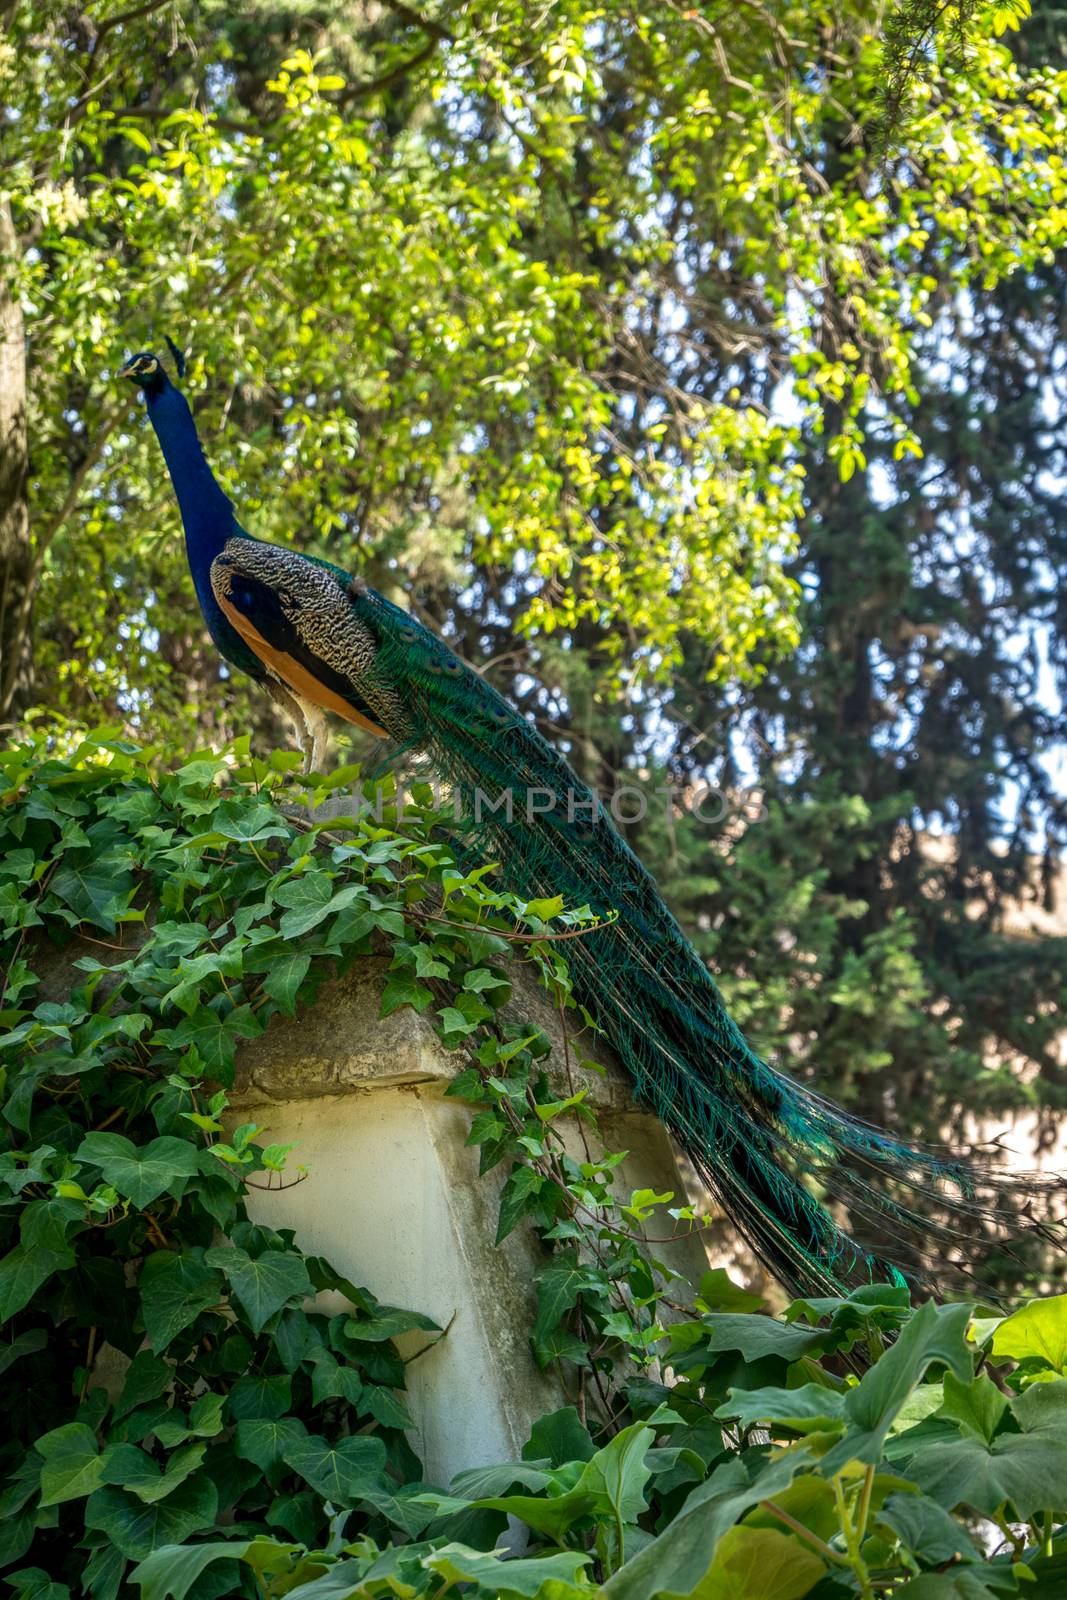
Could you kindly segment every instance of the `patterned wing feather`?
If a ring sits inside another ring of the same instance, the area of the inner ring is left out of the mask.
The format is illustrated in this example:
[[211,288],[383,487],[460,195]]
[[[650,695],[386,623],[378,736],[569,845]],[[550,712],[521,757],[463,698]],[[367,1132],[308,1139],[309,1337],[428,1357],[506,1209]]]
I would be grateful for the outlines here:
[[353,595],[336,569],[274,546],[247,539],[230,540],[210,566],[211,588],[223,614],[270,674],[300,698],[384,738],[387,733],[357,687],[358,678],[365,674],[375,648],[374,636],[353,610]]

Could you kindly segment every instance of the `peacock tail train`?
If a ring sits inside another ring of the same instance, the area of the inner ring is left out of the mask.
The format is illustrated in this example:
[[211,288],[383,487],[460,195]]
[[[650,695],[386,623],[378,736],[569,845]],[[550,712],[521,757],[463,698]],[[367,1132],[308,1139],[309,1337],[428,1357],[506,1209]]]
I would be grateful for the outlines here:
[[[735,1226],[770,1272],[798,1293],[839,1293],[869,1280],[969,1286],[985,1277],[991,1248],[1013,1249],[1029,1232],[1058,1237],[1061,1179],[1008,1173],[986,1158],[964,1163],[942,1149],[909,1145],[850,1115],[759,1058],[728,1013],[715,982],[667,908],[652,878],[570,766],[506,700],[409,615],[370,589],[353,602],[357,620],[374,635],[373,662],[355,682],[390,734],[408,748],[420,750],[464,798],[464,847],[500,864],[504,886],[523,898],[556,895],[611,920],[568,943],[568,959],[576,995],[596,1021],[633,1081],[638,1096],[662,1119]],[[869,1249],[835,1220],[824,1201],[844,1203],[853,1227],[869,1231],[881,1246]]]

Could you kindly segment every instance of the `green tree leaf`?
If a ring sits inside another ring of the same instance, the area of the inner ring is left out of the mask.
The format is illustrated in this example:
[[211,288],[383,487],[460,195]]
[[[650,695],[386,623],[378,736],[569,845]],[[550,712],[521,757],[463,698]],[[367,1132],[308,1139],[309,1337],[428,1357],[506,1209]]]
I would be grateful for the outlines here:
[[955,1560],[978,1562],[985,1559],[964,1527],[937,1503],[923,1495],[897,1493],[889,1495],[877,1514],[877,1520],[886,1524],[916,1558],[929,1566],[943,1566]]
[[307,1437],[307,1430],[301,1419],[291,1416],[243,1418],[237,1423],[234,1440],[234,1452],[240,1457],[268,1469],[284,1459],[288,1450]]

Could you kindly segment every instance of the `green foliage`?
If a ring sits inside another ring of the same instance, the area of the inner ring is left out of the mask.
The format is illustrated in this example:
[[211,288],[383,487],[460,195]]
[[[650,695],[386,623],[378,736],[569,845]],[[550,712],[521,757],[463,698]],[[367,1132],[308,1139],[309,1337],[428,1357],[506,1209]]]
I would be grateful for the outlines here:
[[[460,4],[437,18],[397,7],[377,22],[344,0],[244,8],[103,4],[83,29],[56,3],[9,7],[0,71],[14,114],[6,131],[16,284],[38,331],[30,350],[34,586],[38,616],[36,703],[83,718],[91,705],[128,710],[148,730],[202,715],[186,685],[216,681],[217,666],[186,628],[190,601],[157,459],[111,380],[122,346],[143,346],[168,326],[193,347],[192,391],[207,383],[212,452],[256,533],[320,546],[436,603],[474,579],[473,611],[487,626],[498,608],[546,661],[557,636],[579,644],[577,671],[638,707],[640,686],[669,680],[696,640],[703,679],[759,675],[768,652],[796,644],[796,586],[781,568],[804,508],[802,429],[768,404],[783,379],[842,480],[866,466],[862,421],[876,394],[897,457],[924,448],[905,411],[940,264],[961,286],[992,284],[1051,258],[1065,231],[1055,141],[1066,89],[1058,73],[1020,66],[1001,37],[1010,7],[970,7],[964,54],[930,8],[909,8],[894,33],[894,71],[919,49],[927,67],[884,151],[882,15],[863,3],[727,11],[711,28],[698,7],[558,4],[531,17],[525,4]],[[1012,183],[1004,184],[994,134],[1011,127]]]
[[[1067,1296],[1030,1302],[1003,1319],[964,1304],[911,1306],[906,1289],[873,1284],[844,1297],[796,1301],[775,1318],[719,1271],[706,1273],[694,1300],[657,1257],[653,1231],[674,1237],[700,1222],[670,1195],[616,1192],[621,1154],[602,1150],[579,1057],[566,1095],[546,1070],[547,1040],[503,1016],[510,945],[521,941],[565,1014],[570,984],[551,925],[580,938],[582,921],[553,903],[524,905],[459,872],[433,815],[354,803],[347,820],[281,811],[291,761],[198,756],[174,772],[103,732],[65,762],[24,744],[2,756],[3,913],[5,1122],[0,1393],[9,1427],[2,1451],[0,1560],[14,1594],[32,1600],[249,1596],[327,1600],[434,1599],[456,1584],[480,1600],[783,1600],[1022,1594],[1052,1600],[1066,1565]],[[462,1472],[446,1489],[425,1485],[406,1439],[396,1334],[439,1331],[421,1314],[382,1305],[282,1234],[246,1220],[244,1190],[300,1180],[226,1105],[236,1047],[345,962],[372,952],[417,982],[444,1038],[466,1043],[470,1061],[449,1092],[473,1105],[471,1136],[486,1171],[506,1163],[500,1235],[529,1219],[546,1245],[532,1349],[566,1384],[574,1403],[536,1422],[520,1461]],[[296,911],[308,968],[270,989],[269,974],[294,953],[279,928]],[[73,885],[105,853],[113,875],[84,902]],[[509,1516],[528,1530],[521,1558],[500,1548]],[[311,1296],[339,1289],[350,1310],[327,1314]],[[53,991],[60,970],[80,978],[61,999]]]
[[[276,807],[291,761],[231,767],[207,754],[161,776],[151,755],[101,732],[62,762],[27,744],[0,756],[0,947],[5,1150],[0,1159],[0,1313],[6,1419],[3,1564],[42,1562],[69,1583],[86,1563],[93,1596],[116,1594],[127,1563],[189,1536],[248,1525],[310,1542],[326,1536],[332,1507],[360,1504],[367,1526],[407,1525],[393,1503],[418,1466],[404,1437],[403,1365],[392,1342],[400,1332],[437,1329],[421,1314],[381,1305],[281,1234],[246,1219],[244,1192],[293,1183],[283,1146],[267,1146],[227,1108],[237,1045],[314,995],[322,978],[376,947],[399,967],[432,948],[441,976],[486,958],[486,936],[461,925],[467,885],[445,846],[379,824],[371,813],[346,825],[287,820]],[[448,871],[453,922],[426,945],[416,900]],[[351,1302],[348,1314],[324,1314],[313,1301],[320,1289],[339,1289]],[[482,964],[470,995],[479,1016],[498,972]]]
[[[225,1543],[158,1551],[133,1573],[147,1600],[180,1600],[205,1564],[237,1556],[262,1573],[265,1548],[276,1562],[264,1592],[280,1596],[301,1580],[309,1600],[439,1594],[438,1578],[469,1582],[475,1595],[574,1600],[793,1600],[900,1595],[1029,1595],[1050,1600],[1059,1593],[1067,1543],[1056,1523],[1067,1519],[1067,1384],[1035,1354],[1027,1388],[1022,1367],[1001,1361],[987,1376],[997,1330],[965,1305],[911,1307],[905,1291],[875,1285],[844,1300],[793,1303],[782,1318],[711,1311],[698,1300],[696,1316],[659,1330],[656,1354],[672,1385],[631,1384],[631,1421],[597,1450],[572,1407],[539,1421],[520,1462],[461,1473],[448,1492],[413,1492],[411,1503],[424,1508],[433,1534],[385,1550],[366,1537],[322,1551],[259,1541],[247,1548]],[[508,1560],[449,1539],[476,1512],[506,1513],[529,1529],[530,1546],[522,1559]],[[1044,1303],[1063,1334],[1067,1313],[1059,1300]],[[977,1438],[968,1419],[986,1413],[990,1437]],[[794,1333],[806,1325],[806,1349],[799,1357]],[[737,1356],[749,1341],[761,1354],[747,1361]],[[863,1351],[867,1369],[848,1358]]]

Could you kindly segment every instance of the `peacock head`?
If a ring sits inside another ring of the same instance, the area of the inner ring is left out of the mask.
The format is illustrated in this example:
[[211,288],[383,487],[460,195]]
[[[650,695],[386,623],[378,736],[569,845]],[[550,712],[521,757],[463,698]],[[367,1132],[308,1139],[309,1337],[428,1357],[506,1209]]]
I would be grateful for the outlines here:
[[[133,381],[149,398],[159,395],[169,384],[169,379],[160,358],[151,352],[140,352],[132,357],[119,369],[118,376]],[[167,335],[167,344],[173,355],[179,378],[184,375],[184,355]]]
[[118,377],[130,380],[149,397],[160,394],[167,386],[169,381],[160,359],[152,353],[144,352],[135,355],[119,369]]

